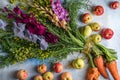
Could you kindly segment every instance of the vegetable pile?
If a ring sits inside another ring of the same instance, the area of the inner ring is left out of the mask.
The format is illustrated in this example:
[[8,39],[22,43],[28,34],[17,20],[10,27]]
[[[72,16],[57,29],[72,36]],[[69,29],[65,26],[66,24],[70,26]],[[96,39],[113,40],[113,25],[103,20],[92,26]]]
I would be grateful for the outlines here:
[[[61,60],[67,57],[67,55],[72,53],[76,51],[77,52],[82,52],[89,60],[89,68],[87,74],[87,80],[98,80],[98,78],[101,74],[104,78],[109,79],[109,77],[106,71],[106,67],[109,70],[115,80],[120,80],[120,77],[117,68],[117,61],[116,63],[117,57],[116,52],[112,49],[107,48],[104,46],[100,44],[102,38],[109,39],[111,39],[114,33],[112,29],[108,28],[102,30],[101,34],[92,34],[93,31],[97,32],[100,31],[101,27],[99,23],[97,22],[90,23],[92,20],[92,15],[89,13],[82,14],[82,10],[87,10],[91,6],[89,0],[64,0],[62,3],[61,0],[30,0],[32,1],[26,0],[19,0],[15,2],[12,1],[14,0],[10,0],[10,4],[6,7],[0,9],[0,40],[1,48],[2,52],[6,52],[5,55],[0,55],[0,67],[2,68],[11,64],[15,64],[17,62],[21,62],[26,60],[30,58],[43,59],[41,60],[49,59],[50,62],[56,62]],[[80,58],[76,59],[72,63],[73,68],[78,69],[82,69],[84,66],[84,59]],[[98,5],[93,7],[93,14],[97,16],[102,16],[104,13],[104,7],[100,5]],[[79,18],[85,24],[87,24],[83,27],[79,28],[77,23]],[[72,74],[66,73],[63,75],[61,75],[61,79],[65,77],[62,76],[66,75],[68,76]],[[60,71],[55,69],[56,72],[61,72],[62,67]],[[51,75],[53,74],[49,72],[44,75],[52,74]],[[46,75],[42,77],[46,80]],[[83,15],[81,16],[83,17],[79,17],[79,14]],[[53,77],[51,77],[51,80],[53,80]]]

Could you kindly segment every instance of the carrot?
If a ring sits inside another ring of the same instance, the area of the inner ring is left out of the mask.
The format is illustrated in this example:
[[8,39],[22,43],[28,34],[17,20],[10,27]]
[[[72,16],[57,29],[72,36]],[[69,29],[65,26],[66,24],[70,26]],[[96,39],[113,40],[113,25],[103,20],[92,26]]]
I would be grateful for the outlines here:
[[94,63],[103,77],[107,79],[108,79],[108,75],[104,65],[103,57],[101,56],[97,56],[99,57],[94,58]]
[[117,67],[117,63],[116,60],[113,61],[109,63],[106,63],[106,65],[112,76],[113,76],[114,80],[120,80],[120,78]]
[[99,72],[97,67],[95,67],[92,56],[90,55],[92,54],[87,54],[89,58],[89,63],[90,61],[91,68],[88,69],[87,76],[87,80],[98,80],[99,76],[100,76],[100,72]]
[[98,68],[94,67],[95,68],[89,68],[87,74],[87,80],[98,80],[98,78],[100,75],[99,70],[98,72]]

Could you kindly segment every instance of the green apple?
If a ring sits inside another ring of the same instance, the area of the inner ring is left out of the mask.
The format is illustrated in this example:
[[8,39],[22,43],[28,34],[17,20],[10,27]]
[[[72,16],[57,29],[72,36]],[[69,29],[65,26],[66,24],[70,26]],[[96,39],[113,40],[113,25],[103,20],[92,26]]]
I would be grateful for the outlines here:
[[40,75],[38,75],[34,77],[34,80],[43,80],[42,76]]
[[93,34],[92,37],[92,41],[96,43],[97,43],[101,42],[102,38],[101,35],[97,34]]
[[92,31],[91,27],[89,26],[85,26],[81,28],[80,27],[80,32],[83,36],[87,37],[91,35]]
[[60,80],[72,80],[72,76],[70,72],[63,72],[60,76]]
[[92,23],[91,22],[90,26],[93,31],[99,31],[101,28],[100,24],[96,22]]
[[37,67],[37,71],[40,73],[45,73],[47,70],[47,66],[45,64],[41,64]]
[[44,72],[43,79],[44,80],[53,80],[54,78],[54,76],[52,72],[46,72],[45,74]]
[[73,68],[78,69],[82,69],[84,66],[84,60],[80,58],[75,59],[77,60],[73,60],[72,64]]

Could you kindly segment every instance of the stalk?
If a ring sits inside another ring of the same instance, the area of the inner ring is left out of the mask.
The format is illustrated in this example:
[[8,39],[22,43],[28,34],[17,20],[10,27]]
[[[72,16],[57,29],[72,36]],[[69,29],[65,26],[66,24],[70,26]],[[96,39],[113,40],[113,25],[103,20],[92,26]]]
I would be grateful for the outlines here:
[[88,55],[90,64],[92,68],[95,68],[95,63],[94,65],[93,59],[91,55],[92,54],[86,54]]
[[80,40],[76,38],[68,31],[68,33],[73,42],[74,42],[81,47],[84,47],[84,45]]

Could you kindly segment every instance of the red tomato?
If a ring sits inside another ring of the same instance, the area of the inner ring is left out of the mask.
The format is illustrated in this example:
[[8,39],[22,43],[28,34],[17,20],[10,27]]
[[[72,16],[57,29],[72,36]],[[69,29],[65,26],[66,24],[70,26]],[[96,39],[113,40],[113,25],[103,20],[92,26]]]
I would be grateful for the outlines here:
[[102,28],[101,35],[102,37],[106,39],[111,39],[113,37],[114,33],[112,29],[108,28],[104,28],[103,30]]
[[99,6],[95,6],[93,9],[93,13],[98,16],[100,16],[104,13],[104,9],[103,6],[97,5]]
[[115,9],[117,9],[120,5],[118,1],[115,1],[110,3],[110,8]]

